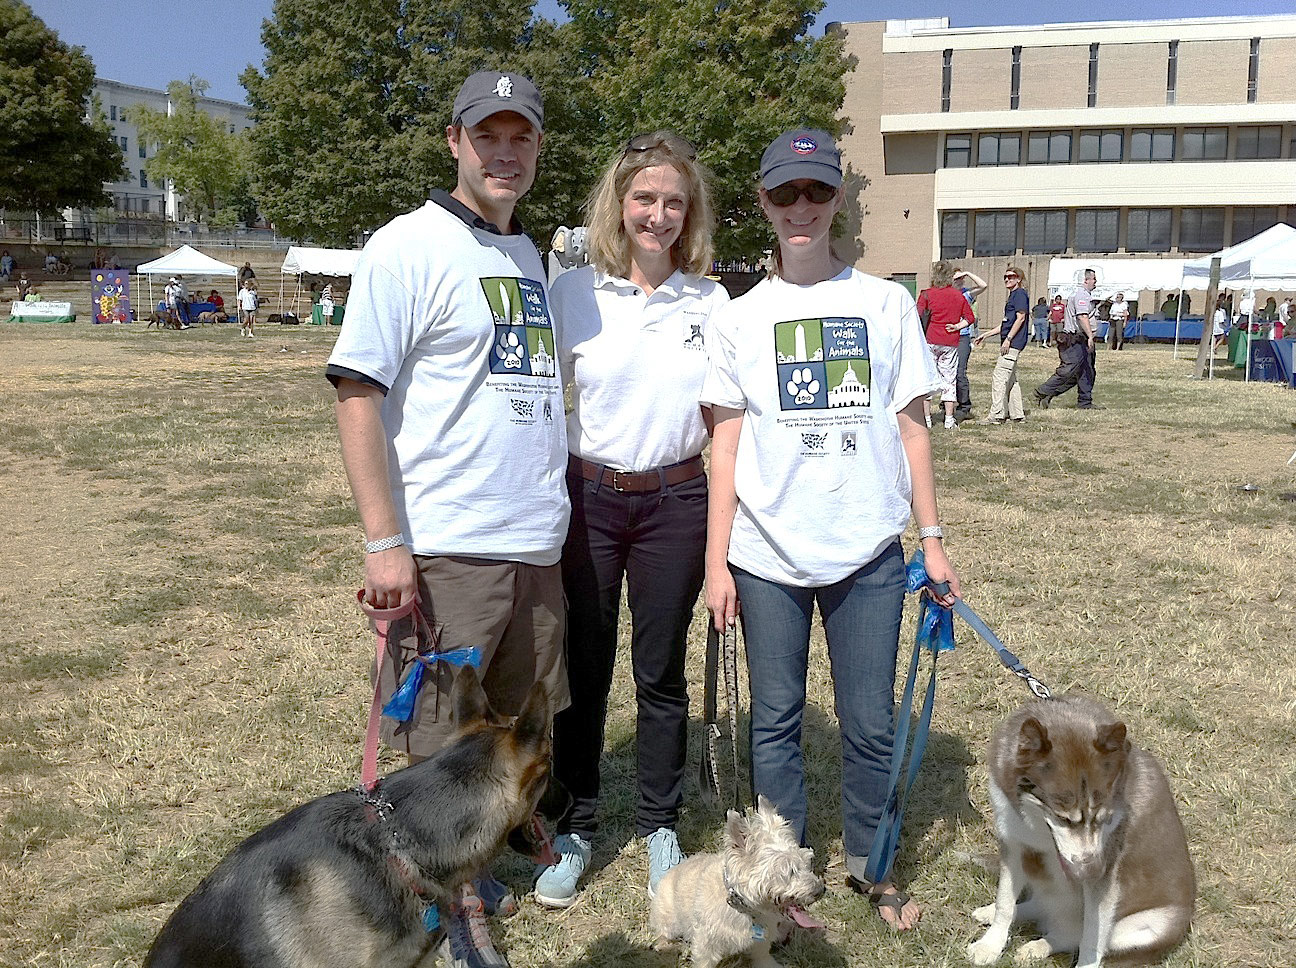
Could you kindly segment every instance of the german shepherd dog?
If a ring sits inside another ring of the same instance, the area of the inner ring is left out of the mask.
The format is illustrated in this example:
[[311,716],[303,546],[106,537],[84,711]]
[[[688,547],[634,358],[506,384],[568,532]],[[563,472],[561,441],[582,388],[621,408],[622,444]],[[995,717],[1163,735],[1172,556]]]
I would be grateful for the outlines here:
[[560,785],[550,782],[552,712],[543,682],[534,684],[515,722],[492,713],[474,670],[464,666],[456,675],[451,700],[457,730],[451,743],[425,761],[393,773],[370,792],[357,789],[329,794],[297,807],[240,844],[179,904],[158,935],[144,963],[146,968],[402,968],[434,963],[443,932],[435,926],[433,904],[445,909],[456,887],[480,872],[509,843],[543,864],[558,863],[536,814],[537,807],[556,816],[566,807]]
[[976,965],[989,965],[1001,957],[1013,920],[1035,922],[1042,936],[1022,946],[1015,956],[1020,961],[1042,959],[1059,952],[1078,952],[1078,968],[1096,968],[1109,958],[1124,964],[1145,964],[1160,958],[1183,940],[1189,928],[1197,886],[1184,832],[1165,773],[1155,757],[1129,742],[1125,724],[1098,701],[1070,693],[1054,700],[1032,702],[1009,717],[992,735],[989,754],[990,792],[1000,856],[1000,874],[995,904],[978,909],[973,915],[989,926],[984,935],[969,946],[969,956]]

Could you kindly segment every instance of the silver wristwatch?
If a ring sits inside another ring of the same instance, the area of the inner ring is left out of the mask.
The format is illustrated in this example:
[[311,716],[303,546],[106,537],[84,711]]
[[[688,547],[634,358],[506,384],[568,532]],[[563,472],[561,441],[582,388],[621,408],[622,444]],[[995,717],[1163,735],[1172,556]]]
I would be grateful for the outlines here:
[[381,552],[405,545],[406,543],[402,534],[395,534],[395,535],[374,541],[366,541],[364,546],[366,554]]
[[943,540],[944,535],[940,525],[919,528],[919,535],[920,541],[927,538],[935,538]]

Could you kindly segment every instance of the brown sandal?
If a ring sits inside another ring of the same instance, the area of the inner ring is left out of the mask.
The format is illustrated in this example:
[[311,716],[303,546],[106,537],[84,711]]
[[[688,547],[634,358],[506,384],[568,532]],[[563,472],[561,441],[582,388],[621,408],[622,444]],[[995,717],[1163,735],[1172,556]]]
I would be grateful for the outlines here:
[[[888,908],[894,911],[897,919],[901,916],[904,906],[912,900],[911,896],[897,888],[890,891],[884,891],[876,884],[847,875],[847,886],[852,890],[866,897],[872,906],[879,911],[883,908]],[[898,930],[904,930],[884,919],[881,919],[890,926]]]

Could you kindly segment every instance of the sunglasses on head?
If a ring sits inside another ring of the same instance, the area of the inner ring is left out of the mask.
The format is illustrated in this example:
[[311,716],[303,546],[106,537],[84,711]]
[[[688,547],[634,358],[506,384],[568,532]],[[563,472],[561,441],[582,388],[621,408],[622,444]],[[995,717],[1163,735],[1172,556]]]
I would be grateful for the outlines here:
[[803,193],[813,204],[823,204],[833,199],[837,193],[837,188],[820,182],[813,182],[807,185],[799,186],[792,183],[787,183],[767,190],[766,195],[771,204],[777,207],[787,207],[793,205]]
[[695,146],[686,139],[672,133],[663,134],[659,133],[648,133],[635,136],[629,139],[623,152],[623,157],[633,153],[641,153],[660,148],[666,148],[688,160],[695,160],[697,152]]

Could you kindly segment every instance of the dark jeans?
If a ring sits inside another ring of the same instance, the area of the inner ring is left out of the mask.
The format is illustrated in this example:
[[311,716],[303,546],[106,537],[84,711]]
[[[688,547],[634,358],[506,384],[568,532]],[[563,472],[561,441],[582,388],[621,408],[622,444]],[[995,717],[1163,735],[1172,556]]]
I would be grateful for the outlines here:
[[1078,387],[1078,407],[1091,407],[1095,375],[1096,351],[1089,349],[1086,341],[1062,343],[1067,341],[1066,334],[1060,334],[1059,352],[1060,364],[1054,374],[1034,391],[1038,396],[1052,398],[1074,387]]
[[972,348],[972,339],[968,334],[968,329],[963,329],[960,334],[958,349],[956,381],[956,399],[955,416],[961,419],[970,415],[972,406],[970,395],[970,384],[967,373],[968,364]]
[[624,574],[632,622],[631,651],[637,703],[636,743],[639,801],[636,813],[636,834],[645,837],[661,827],[675,827],[681,803],[686,754],[688,710],[685,658],[687,632],[703,579],[708,490],[705,476],[653,493],[631,494],[568,475],[573,515],[561,562],[568,605],[568,671],[572,702],[554,721],[554,775],[569,788],[574,803],[558,829],[591,838],[596,830],[602,746],[617,645],[622,579]]
[[821,587],[788,586],[769,581],[731,566],[740,600],[751,693],[752,788],[774,802],[804,845],[806,837],[807,808],[802,755],[802,722],[805,703],[811,616],[817,601],[826,636],[842,750],[842,806],[844,843],[848,856],[867,857],[886,798],[894,733],[893,719],[895,666],[905,587],[903,552],[896,541],[871,562],[835,584]]

